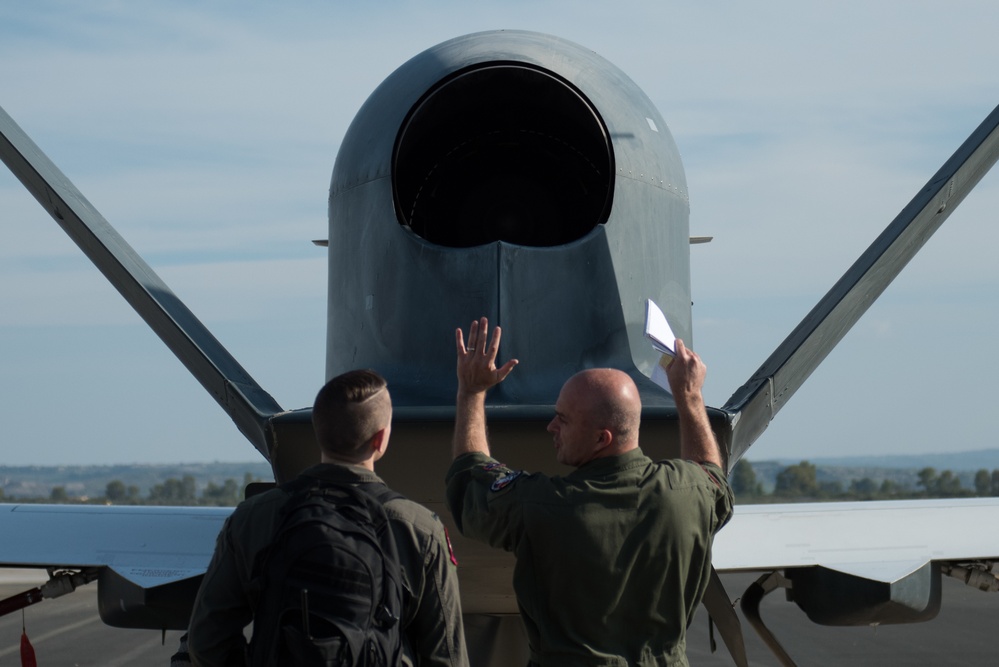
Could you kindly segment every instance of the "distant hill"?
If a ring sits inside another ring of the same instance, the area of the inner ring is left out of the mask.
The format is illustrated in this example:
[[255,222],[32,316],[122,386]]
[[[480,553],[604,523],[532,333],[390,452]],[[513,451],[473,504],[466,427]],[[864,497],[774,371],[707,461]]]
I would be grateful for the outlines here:
[[70,497],[99,497],[105,494],[108,482],[119,480],[127,486],[135,485],[145,497],[153,486],[164,483],[168,478],[181,479],[187,475],[194,477],[198,494],[210,483],[221,485],[228,479],[233,479],[241,485],[247,473],[257,479],[271,481],[273,477],[269,463],[263,460],[243,463],[217,462],[209,463],[87,466],[0,466],[0,488],[6,498],[48,498],[54,487],[63,486]]
[[[974,472],[983,468],[989,470],[999,469],[999,448],[995,448],[942,454],[924,454],[869,456],[827,457],[805,457],[776,459],[775,462],[785,466],[799,463],[804,459],[817,466],[880,468],[901,469],[920,469],[928,467],[944,470]],[[750,462],[755,466],[756,462],[749,458]]]

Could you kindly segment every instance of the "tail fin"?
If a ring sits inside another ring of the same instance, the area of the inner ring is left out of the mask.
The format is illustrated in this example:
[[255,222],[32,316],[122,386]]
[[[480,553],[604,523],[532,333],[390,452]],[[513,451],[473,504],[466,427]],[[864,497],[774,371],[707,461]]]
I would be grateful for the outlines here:
[[731,468],[768,426],[770,421],[953,211],[999,158],[999,105],[982,123],[909,203],[743,386],[734,393],[721,409],[730,414],[730,454],[728,464]]

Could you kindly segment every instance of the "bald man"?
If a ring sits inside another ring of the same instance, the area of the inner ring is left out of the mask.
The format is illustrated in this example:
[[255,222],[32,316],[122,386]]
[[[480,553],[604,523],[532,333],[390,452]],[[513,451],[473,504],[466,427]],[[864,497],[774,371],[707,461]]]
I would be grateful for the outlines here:
[[458,527],[467,536],[516,554],[513,584],[530,645],[531,665],[568,667],[588,665],[686,665],[685,633],[709,580],[713,534],[730,518],[733,498],[701,395],[707,368],[697,355],[676,340],[677,355],[666,371],[679,414],[681,459],[653,463],[639,448],[641,405],[637,387],[627,374],[615,369],[589,369],[572,376],[562,387],[555,406],[556,414],[546,429],[553,435],[557,460],[576,469],[565,477],[526,473],[491,458],[485,423],[485,393],[513,372],[517,359],[496,367],[501,331],[497,326],[490,342],[484,317],[470,326],[467,347],[461,328],[456,331],[458,389],[452,463],[447,476],[447,501]]

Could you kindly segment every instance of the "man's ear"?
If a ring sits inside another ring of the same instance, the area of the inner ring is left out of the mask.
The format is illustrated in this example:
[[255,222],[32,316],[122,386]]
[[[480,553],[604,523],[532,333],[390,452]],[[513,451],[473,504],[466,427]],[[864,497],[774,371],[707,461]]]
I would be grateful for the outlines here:
[[609,446],[613,441],[613,434],[607,429],[602,429],[598,431],[598,440],[594,451],[600,451]]
[[369,446],[376,458],[380,458],[386,451],[389,439],[389,428],[387,425],[386,427],[376,432],[369,441]]

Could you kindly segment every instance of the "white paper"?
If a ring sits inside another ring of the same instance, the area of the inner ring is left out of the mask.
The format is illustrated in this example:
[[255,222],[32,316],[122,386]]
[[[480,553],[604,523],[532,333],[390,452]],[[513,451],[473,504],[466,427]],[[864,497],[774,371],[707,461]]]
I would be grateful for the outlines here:
[[655,350],[675,358],[674,344],[676,338],[665,316],[661,310],[651,299],[647,299],[646,310],[645,335],[651,342]]
[[650,379],[668,392],[671,392],[666,373],[666,368],[675,356],[675,336],[660,308],[649,298],[646,305],[645,337],[651,342],[654,349],[663,355],[652,371]]

